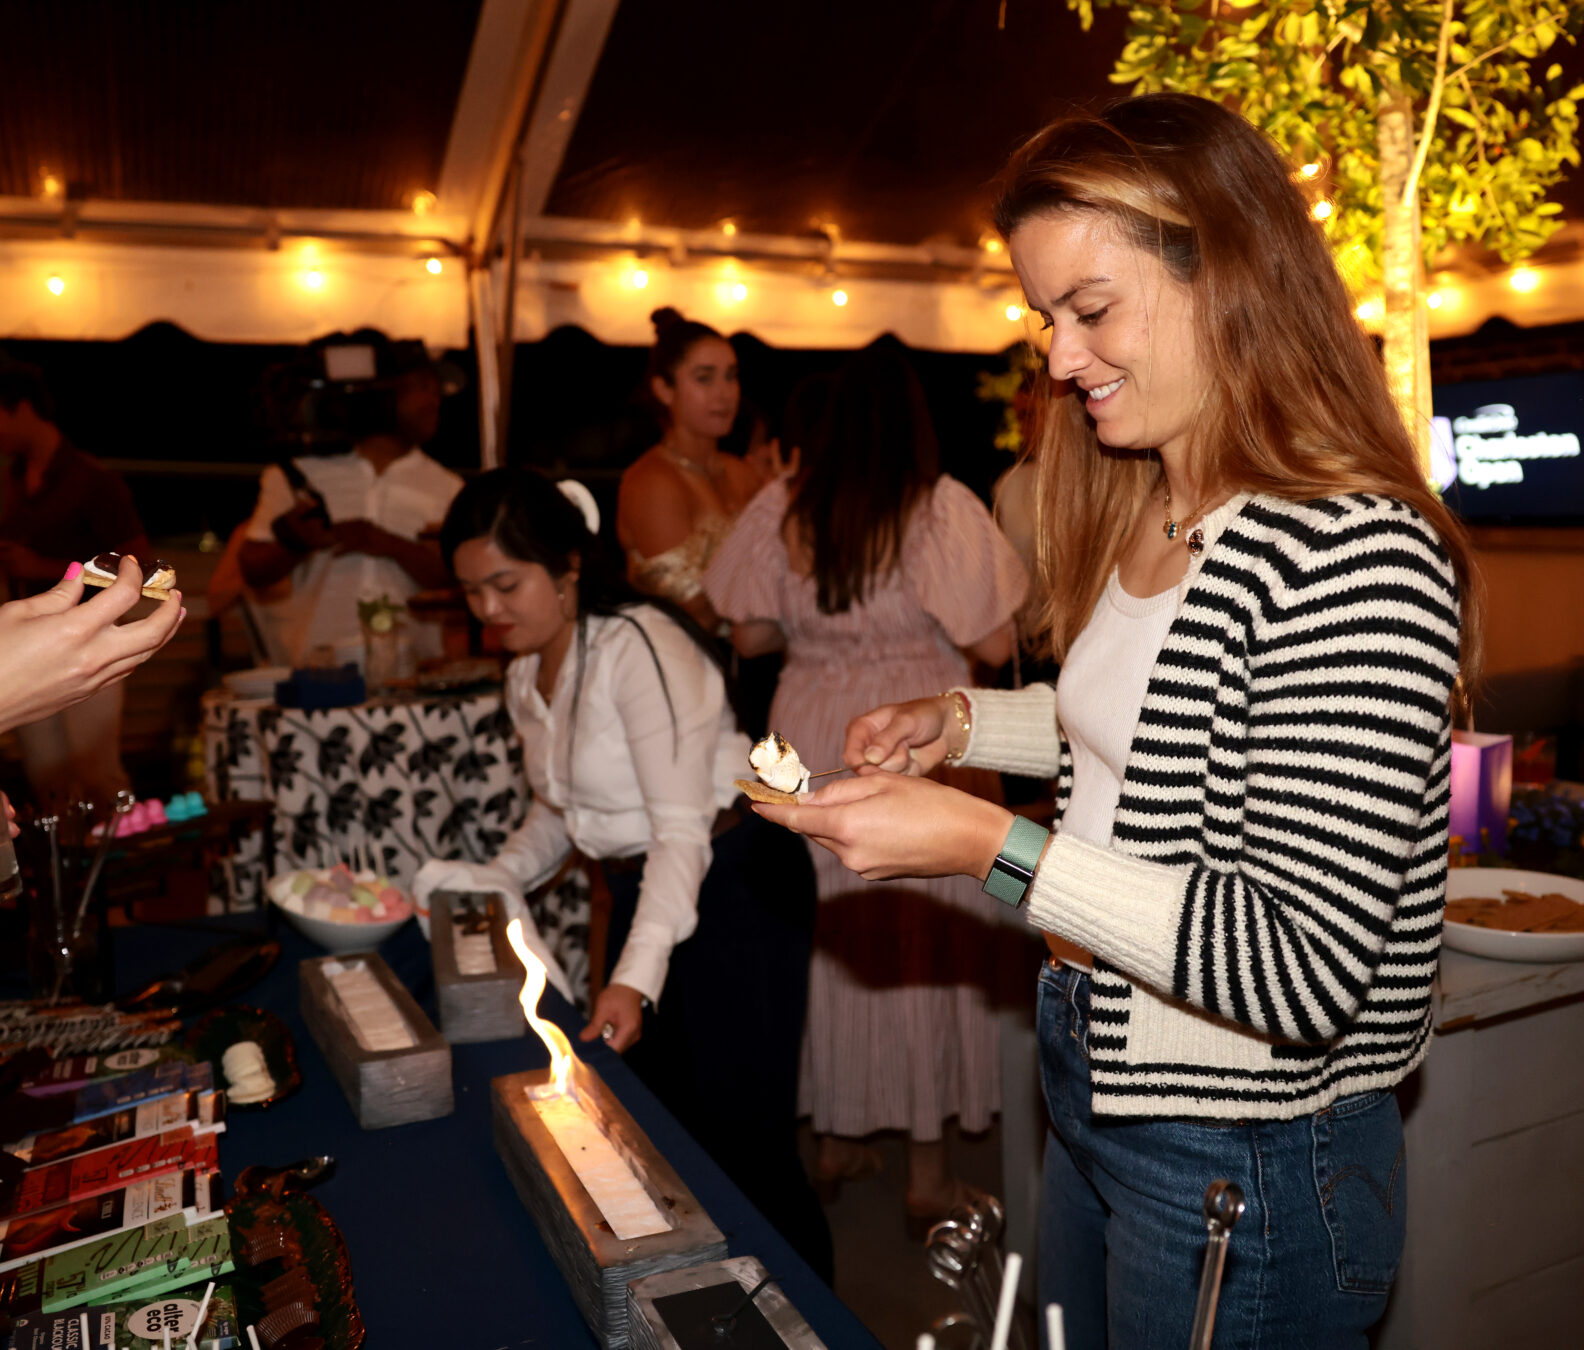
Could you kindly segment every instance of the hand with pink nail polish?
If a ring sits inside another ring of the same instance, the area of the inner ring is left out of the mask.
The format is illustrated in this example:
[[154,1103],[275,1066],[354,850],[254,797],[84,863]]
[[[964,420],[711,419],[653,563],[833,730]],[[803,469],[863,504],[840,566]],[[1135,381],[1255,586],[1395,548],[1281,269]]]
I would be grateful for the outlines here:
[[122,679],[170,640],[185,615],[178,593],[172,593],[173,603],[159,603],[147,617],[124,624],[116,622],[141,598],[142,572],[136,558],[124,556],[115,582],[86,603],[80,603],[83,593],[82,564],[73,562],[59,584],[37,596],[0,605],[0,731],[47,717]]

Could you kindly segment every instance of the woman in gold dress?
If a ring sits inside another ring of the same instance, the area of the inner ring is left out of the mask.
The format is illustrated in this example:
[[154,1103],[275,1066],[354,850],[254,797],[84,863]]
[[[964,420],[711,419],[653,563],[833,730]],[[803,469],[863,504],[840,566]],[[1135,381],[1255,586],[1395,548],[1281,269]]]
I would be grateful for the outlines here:
[[740,400],[736,352],[716,330],[665,307],[651,316],[657,334],[648,369],[648,391],[660,408],[665,432],[660,442],[637,459],[622,476],[618,501],[616,532],[626,554],[629,579],[637,589],[675,601],[710,632],[719,622],[703,591],[702,573],[734,518],[762,484],[751,465],[719,449],[719,440],[731,430]]

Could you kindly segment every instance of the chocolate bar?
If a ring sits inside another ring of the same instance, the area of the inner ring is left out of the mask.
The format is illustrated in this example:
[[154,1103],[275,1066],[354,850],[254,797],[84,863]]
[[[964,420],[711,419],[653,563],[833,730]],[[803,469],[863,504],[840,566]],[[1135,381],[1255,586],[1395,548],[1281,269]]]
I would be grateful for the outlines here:
[[34,1168],[131,1139],[161,1134],[190,1123],[198,1130],[224,1130],[225,1094],[211,1090],[173,1094],[77,1124],[22,1139],[4,1150]]

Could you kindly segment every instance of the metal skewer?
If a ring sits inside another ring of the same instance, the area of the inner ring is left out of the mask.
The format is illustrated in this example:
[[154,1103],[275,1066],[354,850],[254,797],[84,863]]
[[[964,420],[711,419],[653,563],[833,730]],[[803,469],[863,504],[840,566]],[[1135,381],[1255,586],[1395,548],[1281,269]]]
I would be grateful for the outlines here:
[[1203,1208],[1208,1237],[1189,1350],[1209,1350],[1225,1263],[1227,1243],[1233,1228],[1247,1207],[1241,1188],[1229,1180],[1219,1179],[1212,1182],[1204,1195]]

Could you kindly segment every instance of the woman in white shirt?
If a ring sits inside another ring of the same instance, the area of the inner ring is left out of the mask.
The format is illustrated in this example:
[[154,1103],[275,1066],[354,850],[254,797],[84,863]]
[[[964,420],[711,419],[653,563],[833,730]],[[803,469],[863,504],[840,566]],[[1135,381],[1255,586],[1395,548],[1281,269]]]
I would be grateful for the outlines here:
[[556,485],[530,469],[487,472],[463,487],[446,516],[440,543],[474,613],[516,657],[507,673],[506,700],[524,748],[524,770],[534,795],[527,816],[493,861],[513,897],[552,875],[573,848],[603,862],[613,901],[605,986],[581,1039],[605,1036],[733,1179],[824,1277],[831,1276],[830,1234],[795,1147],[796,1074],[805,1010],[815,895],[812,865],[801,842],[740,809],[733,781],[747,768],[748,739],[736,728],[721,669],[689,619],[672,605],[637,595],[600,545],[595,503],[579,484]]

